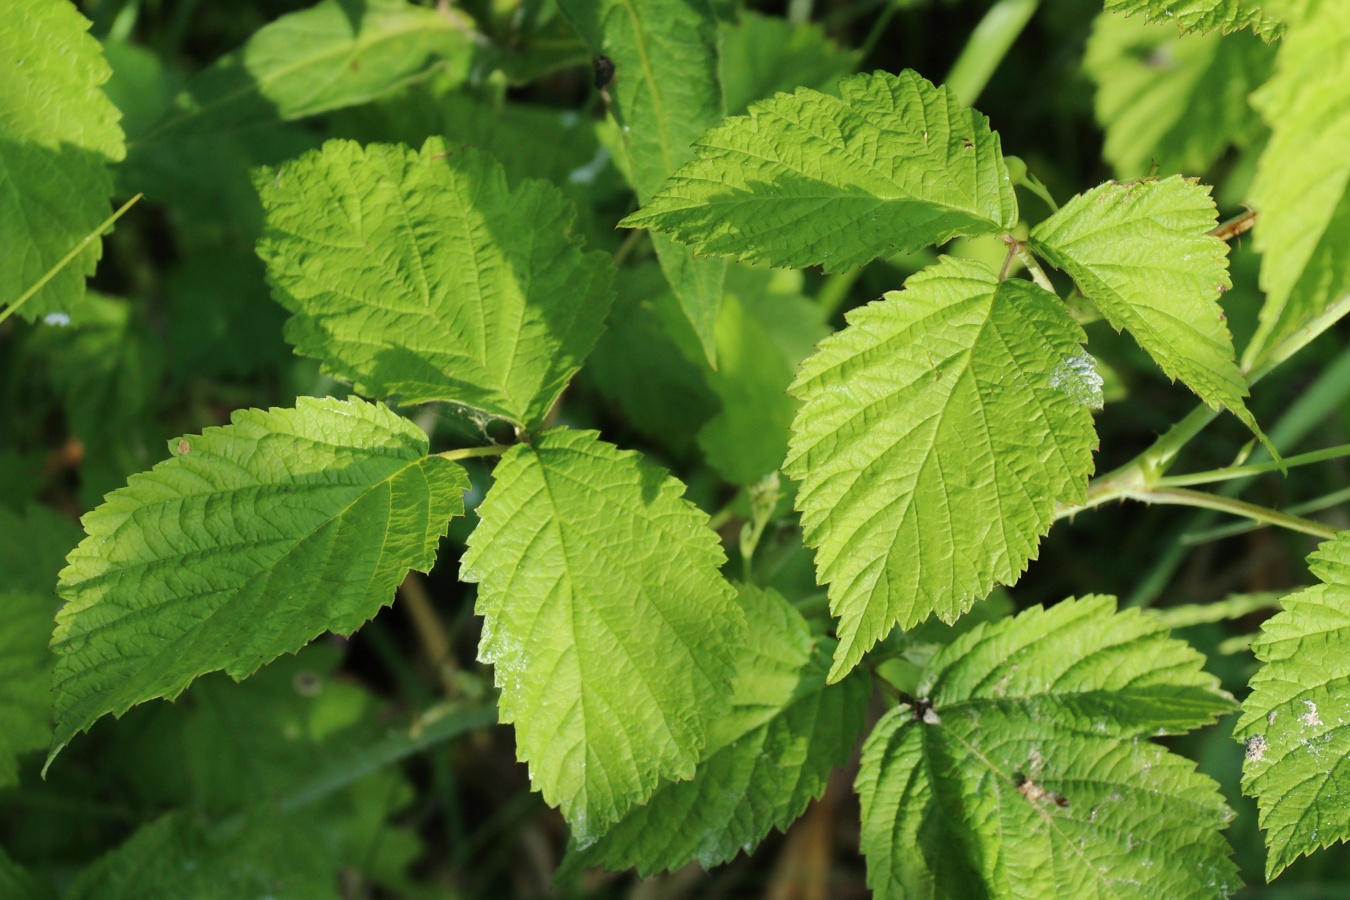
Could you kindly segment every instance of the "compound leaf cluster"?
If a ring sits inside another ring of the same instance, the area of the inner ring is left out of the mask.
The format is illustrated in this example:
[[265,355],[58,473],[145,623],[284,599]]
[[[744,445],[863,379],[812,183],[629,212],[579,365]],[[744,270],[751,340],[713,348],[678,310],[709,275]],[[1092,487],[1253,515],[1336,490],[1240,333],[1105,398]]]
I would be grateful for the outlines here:
[[1150,735],[1182,732],[1208,723],[1233,705],[1214,678],[1200,671],[1204,658],[1137,610],[1117,614],[1111,597],[1086,597],[977,627],[938,652],[925,669],[915,698],[886,714],[866,740],[857,785],[863,808],[862,846],[868,861],[868,881],[878,898],[945,897],[1217,897],[1239,884],[1220,831],[1230,815],[1213,781],[1196,773],[1194,764],[1148,741]]
[[1251,680],[1252,693],[1243,704],[1243,713],[1233,737],[1246,743],[1243,789],[1257,798],[1268,850],[1265,873],[1270,881],[1298,857],[1350,837],[1350,659],[1345,650],[1350,644],[1350,533],[1343,532],[1335,539],[1325,543],[1309,559],[1311,571],[1322,583],[1283,599],[1283,611],[1265,622],[1251,649],[1265,665]]

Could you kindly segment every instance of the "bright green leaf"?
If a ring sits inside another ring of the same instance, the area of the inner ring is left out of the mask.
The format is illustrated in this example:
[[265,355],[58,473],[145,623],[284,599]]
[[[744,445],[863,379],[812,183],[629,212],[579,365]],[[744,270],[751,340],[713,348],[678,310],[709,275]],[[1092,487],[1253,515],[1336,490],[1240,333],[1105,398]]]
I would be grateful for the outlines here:
[[805,87],[828,93],[833,91],[839,78],[853,72],[858,62],[858,53],[841,48],[828,38],[821,27],[813,23],[794,23],[777,16],[764,15],[750,10],[742,10],[736,24],[724,24],[722,28],[721,76],[726,96],[727,112],[733,115],[743,115],[752,102],[767,99],[779,92]]
[[1267,78],[1276,51],[1252,34],[1179,36],[1175,27],[1104,13],[1096,18],[1084,60],[1084,69],[1097,84],[1095,106],[1097,119],[1107,130],[1103,153],[1121,179],[1147,176],[1155,164],[1162,175],[1206,172],[1231,143],[1245,144],[1259,127],[1258,117],[1248,102],[1248,95]]
[[[125,149],[118,111],[99,88],[111,74],[97,41],[86,33],[89,23],[73,4],[56,0],[12,0],[0,22],[0,181],[0,247],[4,247],[4,264],[0,266],[0,307],[15,300],[109,216],[112,184],[107,165],[124,157]],[[96,239],[19,309],[28,321],[50,313],[70,313],[83,298],[85,278],[93,272],[101,253],[101,241]]]
[[266,121],[296,119],[369,101],[425,75],[434,66],[452,69],[462,79],[467,76],[472,54],[471,23],[461,12],[416,6],[404,0],[324,0],[314,6],[282,17],[255,32],[243,47],[227,55],[196,76],[174,100],[173,108],[140,141],[168,142],[190,136],[235,131]]
[[1178,28],[1183,32],[1220,30],[1224,34],[1247,28],[1269,40],[1279,37],[1283,29],[1282,5],[1289,0],[1106,0],[1105,11],[1128,15],[1141,14],[1145,21],[1161,23]]
[[[559,0],[559,5],[596,57],[607,56],[614,65],[613,81],[606,87],[612,100],[611,109],[622,130],[623,141],[639,202],[646,203],[673,172],[690,158],[692,143],[722,119],[725,108],[719,73],[717,24],[706,0]],[[699,337],[709,363],[715,363],[714,329],[718,314],[725,263],[716,259],[696,259],[690,249],[655,234],[652,239],[659,260],[680,304]]]
[[1127,329],[1170,378],[1180,379],[1213,408],[1227,407],[1257,435],[1263,437],[1244,401],[1249,391],[1237,363],[1218,297],[1231,286],[1227,265],[1228,244],[1208,232],[1216,225],[1217,213],[1208,188],[1194,180],[1175,176],[1124,183],[1108,182],[1075,197],[1031,231],[1030,246],[1054,266],[1067,272],[1117,331]]
[[196,676],[219,669],[240,680],[279,654],[293,652],[326,629],[348,635],[388,603],[410,567],[427,572],[451,516],[463,514],[462,492],[470,483],[459,465],[428,455],[425,433],[387,408],[358,401],[300,398],[295,409],[237,410],[230,424],[172,443],[173,458],[132,479],[83,520],[88,536],[70,556],[58,589],[68,602],[59,615],[51,649],[59,656],[54,680],[57,725],[52,754],[103,714],[119,714],[148,699],[177,696]]
[[917,698],[894,709],[879,722],[865,744],[857,785],[862,805],[862,849],[867,858],[868,882],[878,898],[1063,897],[1220,898],[1239,885],[1221,831],[1230,815],[1213,781],[1196,773],[1194,764],[1146,740],[1149,735],[1181,732],[1208,723],[1233,704],[1214,678],[1201,671],[1203,657],[1136,610],[1117,614],[1111,597],[1063,601],[1047,611],[1036,607],[1012,619],[978,627],[939,652],[925,670]]
[[744,639],[744,618],[717,567],[726,559],[706,516],[681,497],[683,486],[663,470],[639,464],[637,455],[599,441],[593,432],[550,430],[509,451],[497,466],[495,484],[478,510],[481,518],[462,561],[461,579],[480,584],[477,611],[486,618],[478,656],[495,667],[502,722],[515,724],[518,757],[530,766],[532,784],[551,805],[561,806],[579,842],[587,843],[655,792],[661,782],[691,778],[711,725],[727,711],[736,648]]
[[1261,285],[1267,295],[1258,332],[1243,358],[1251,366],[1263,361],[1263,355],[1350,292],[1350,209],[1350,52],[1350,3],[1325,1],[1305,24],[1291,31],[1278,56],[1276,74],[1252,99],[1273,132],[1262,158],[1249,196],[1259,215],[1255,232],[1255,247],[1262,252]]
[[1251,649],[1265,665],[1254,677],[1233,737],[1246,743],[1243,791],[1257,798],[1268,851],[1265,874],[1270,881],[1300,856],[1350,838],[1350,656],[1345,649],[1350,646],[1350,533],[1343,532],[1334,540],[1323,544],[1309,559],[1311,572],[1324,583],[1285,597],[1282,612],[1265,622]]
[[784,829],[824,790],[831,768],[844,764],[864,725],[871,684],[861,672],[834,686],[825,685],[833,641],[815,641],[803,616],[776,593],[742,585],[738,599],[752,627],[745,647],[739,651],[730,711],[713,724],[705,751],[692,780],[663,784],[646,804],[635,809],[594,844],[570,855],[567,868],[599,864],[615,870],[636,867],[643,876],[664,869],[674,870],[694,860],[709,869],[755,847],[774,828]]
[[1008,230],[1017,223],[1017,206],[998,138],[983,115],[961,105],[946,88],[936,87],[909,69],[899,74],[855,75],[840,81],[840,99],[805,88],[752,105],[748,116],[734,117],[700,139],[695,160],[679,170],[646,206],[620,223],[671,234],[699,252],[783,266],[822,265],[827,273],[851,268],[887,253],[941,243],[958,234],[980,234]]
[[501,166],[485,154],[468,147],[449,148],[433,138],[419,152],[400,146],[335,141],[258,179],[268,227],[259,245],[277,300],[294,313],[286,332],[299,353],[322,360],[326,371],[353,382],[362,393],[414,403],[443,399],[504,417],[530,428],[539,423],[599,337],[611,300],[612,267],[606,254],[583,251],[569,229],[576,212],[553,185],[531,179],[510,191]]
[[784,472],[802,482],[797,502],[807,543],[817,549],[818,580],[829,585],[831,609],[839,618],[840,645],[830,677],[835,681],[896,624],[909,628],[934,613],[951,622],[998,584],[1016,581],[1053,521],[1056,503],[1082,499],[1096,441],[1090,408],[1101,406],[1100,378],[1081,344],[1086,337],[1055,296],[1025,280],[1002,281],[982,263],[946,257],[908,279],[904,290],[849,313],[847,328],[823,342],[818,353],[807,359],[790,391],[802,401]]

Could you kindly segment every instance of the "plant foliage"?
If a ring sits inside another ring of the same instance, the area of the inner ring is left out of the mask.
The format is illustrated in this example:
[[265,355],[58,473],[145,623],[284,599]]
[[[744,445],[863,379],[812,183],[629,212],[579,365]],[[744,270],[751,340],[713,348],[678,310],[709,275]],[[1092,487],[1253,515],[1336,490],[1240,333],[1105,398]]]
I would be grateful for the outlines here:
[[1349,884],[1350,538],[1342,519],[1350,366],[1341,320],[1350,309],[1350,7],[1336,0],[1107,0],[1097,7],[999,1],[967,35],[927,2],[792,4],[785,18],[730,0],[321,0],[276,14],[242,0],[195,8],[114,0],[20,0],[0,25],[0,800],[0,895],[29,898],[354,897],[629,895],[635,876],[709,895],[782,891],[926,898],[1219,897],[1279,876],[1292,894]]

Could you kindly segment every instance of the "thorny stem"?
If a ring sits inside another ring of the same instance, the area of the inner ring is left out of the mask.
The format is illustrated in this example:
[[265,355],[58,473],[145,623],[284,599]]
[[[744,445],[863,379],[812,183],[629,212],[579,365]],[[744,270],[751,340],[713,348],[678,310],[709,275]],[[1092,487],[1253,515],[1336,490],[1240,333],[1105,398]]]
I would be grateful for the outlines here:
[[1235,499],[1183,488],[1163,489],[1152,487],[1142,491],[1124,491],[1121,496],[1147,503],[1164,503],[1205,508],[1240,516],[1325,539],[1334,538],[1338,532],[1334,528],[1306,519]]

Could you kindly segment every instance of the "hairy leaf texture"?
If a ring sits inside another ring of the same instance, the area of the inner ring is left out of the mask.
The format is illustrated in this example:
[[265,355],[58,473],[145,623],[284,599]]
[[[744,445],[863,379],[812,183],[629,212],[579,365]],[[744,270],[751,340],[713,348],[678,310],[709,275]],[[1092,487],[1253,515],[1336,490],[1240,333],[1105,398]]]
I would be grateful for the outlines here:
[[1239,885],[1221,830],[1231,816],[1212,780],[1196,773],[1194,764],[1148,741],[1150,735],[1182,732],[1210,722],[1233,705],[1214,678],[1201,671],[1203,657],[1136,610],[1116,614],[1113,598],[1090,597],[1026,611],[1014,618],[977,627],[938,652],[925,669],[916,697],[886,714],[866,740],[857,785],[862,804],[862,849],[867,858],[868,882],[878,898],[1046,898],[1051,897],[1220,898]]
[[88,536],[70,556],[57,588],[67,603],[58,616],[51,648],[58,658],[54,680],[57,725],[52,754],[105,713],[119,714],[147,699],[176,696],[199,675],[220,669],[239,680],[282,653],[293,652],[326,630],[348,635],[387,604],[410,568],[428,571],[451,516],[463,514],[464,470],[448,460],[427,456],[427,438],[420,429],[383,406],[362,401],[300,398],[295,409],[237,410],[231,424],[171,442],[172,458],[133,478],[82,519]]
[[555,428],[509,450],[497,466],[494,485],[478,511],[481,518],[462,560],[461,579],[480,584],[477,611],[486,619],[478,656],[495,667],[502,722],[515,724],[518,757],[529,765],[532,783],[550,805],[560,806],[580,844],[590,842],[634,807],[649,800],[662,782],[692,778],[711,726],[725,714],[730,700],[736,650],[744,642],[745,619],[718,567],[726,559],[706,516],[682,497],[683,485],[663,470],[640,464],[638,457],[599,440],[595,433]]
[[1105,11],[1131,15],[1140,14],[1147,21],[1172,25],[1185,32],[1218,30],[1225,34],[1247,28],[1269,40],[1279,37],[1283,31],[1285,7],[1291,0],[1106,0]]
[[945,258],[908,279],[904,290],[848,314],[848,327],[821,343],[819,352],[807,359],[790,391],[801,400],[784,472],[802,482],[797,501],[808,545],[816,547],[817,580],[827,584],[840,640],[830,678],[836,681],[897,624],[907,629],[935,613],[950,623],[997,584],[1016,581],[1053,521],[1056,502],[1075,503],[1083,496],[1096,442],[1091,409],[1101,405],[1100,376],[1082,346],[1085,336],[1055,296],[1024,280],[1003,281],[982,262]]
[[[50,0],[10,0],[0,18],[0,246],[5,254],[0,269],[0,307],[14,301],[108,217],[112,181],[107,164],[124,158],[125,144],[117,110],[100,88],[112,73],[96,40],[86,33],[90,24],[73,4]],[[101,252],[101,240],[96,238],[21,307],[19,314],[30,321],[53,312],[68,314],[83,300],[86,277],[93,273]]]
[[823,793],[831,769],[845,762],[863,728],[870,688],[869,678],[860,671],[836,685],[825,684],[833,641],[814,637],[800,613],[775,592],[742,584],[738,600],[752,626],[736,656],[736,672],[730,710],[713,724],[705,749],[692,780],[663,783],[645,804],[635,808],[588,848],[575,847],[566,864],[568,870],[591,864],[616,869],[636,867],[642,875],[679,868],[693,860],[708,869],[751,851],[774,828],[784,829]]
[[1244,402],[1249,391],[1238,365],[1218,297],[1231,286],[1227,265],[1228,244],[1209,233],[1218,216],[1208,188],[1191,179],[1176,176],[1125,183],[1108,182],[1077,196],[1031,231],[1030,243],[1034,251],[1070,275],[1116,330],[1127,329],[1170,378],[1181,380],[1212,408],[1226,407],[1264,441],[1264,437]]
[[805,88],[750,105],[749,115],[731,118],[698,141],[695,159],[676,172],[651,202],[619,224],[667,233],[702,253],[793,267],[820,265],[828,272],[847,269],[892,252],[941,243],[958,234],[973,235],[1009,230],[1017,221],[1017,205],[998,138],[983,115],[960,104],[945,87],[936,87],[909,69],[899,74],[860,74],[840,80],[838,98]]
[[1302,855],[1350,838],[1350,653],[1350,532],[1342,532],[1337,538],[1322,545],[1309,559],[1311,571],[1323,583],[1283,598],[1283,611],[1265,622],[1252,650],[1265,665],[1254,677],[1233,737],[1246,743],[1243,791],[1257,798],[1268,850],[1265,875],[1271,880]]
[[293,313],[285,332],[301,354],[322,360],[325,371],[354,383],[360,392],[410,403],[444,400],[504,417],[528,428],[536,426],[595,344],[611,302],[612,267],[606,253],[584,252],[570,228],[576,211],[553,185],[529,179],[511,191],[500,164],[483,152],[430,139],[419,152],[403,146],[334,141],[258,179],[268,225],[259,246],[276,298]]

